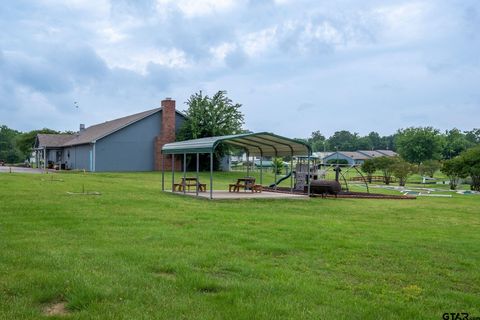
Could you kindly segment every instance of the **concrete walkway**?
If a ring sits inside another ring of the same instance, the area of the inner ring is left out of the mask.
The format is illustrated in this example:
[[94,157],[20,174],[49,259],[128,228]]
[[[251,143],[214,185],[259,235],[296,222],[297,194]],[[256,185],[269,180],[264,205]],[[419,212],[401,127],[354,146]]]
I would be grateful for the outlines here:
[[[288,193],[272,192],[264,191],[260,193],[244,192],[231,192],[220,190],[213,190],[213,200],[230,199],[308,199],[308,196]],[[196,198],[196,192],[186,192],[185,194],[182,192],[174,192],[175,194],[191,196]],[[204,198],[210,198],[210,192],[208,191],[206,192],[199,192],[199,197]],[[166,192],[172,192],[170,191],[166,190]]]
[[[44,172],[44,170],[42,169],[29,168],[21,167],[14,167],[4,166],[0,166],[0,173],[10,173],[10,169],[12,173],[24,173],[39,174]],[[47,170],[50,172],[57,172],[59,171],[53,170]]]

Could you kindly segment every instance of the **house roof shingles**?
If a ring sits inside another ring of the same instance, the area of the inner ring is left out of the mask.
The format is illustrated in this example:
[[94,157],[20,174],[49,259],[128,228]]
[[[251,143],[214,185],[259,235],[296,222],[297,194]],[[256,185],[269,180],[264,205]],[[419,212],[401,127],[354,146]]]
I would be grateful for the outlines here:
[[63,145],[74,137],[74,135],[70,134],[38,134],[37,137],[38,141],[37,146],[41,148],[46,147],[62,147]]
[[[91,143],[119,130],[127,126],[153,114],[163,109],[161,107],[153,109],[131,115],[102,123],[91,126],[75,134],[38,134],[37,136],[38,140],[37,147],[41,148],[46,147],[52,148],[57,147],[64,147],[85,144]],[[184,115],[176,110],[178,114]]]
[[370,157],[366,155],[359,152],[352,152],[342,151],[338,151],[339,154],[342,154],[346,156],[347,157],[351,158],[355,160],[365,160],[370,159]]
[[157,108],[128,116],[109,121],[99,124],[91,126],[73,136],[73,139],[65,142],[63,146],[68,146],[84,144],[90,143],[106,136],[144,118],[157,112],[161,110],[161,108]]
[[378,152],[386,156],[388,156],[393,157],[398,155],[397,153],[391,150],[375,150]]
[[385,156],[386,155],[378,151],[374,150],[359,150],[357,151],[363,154],[367,155],[372,158]]

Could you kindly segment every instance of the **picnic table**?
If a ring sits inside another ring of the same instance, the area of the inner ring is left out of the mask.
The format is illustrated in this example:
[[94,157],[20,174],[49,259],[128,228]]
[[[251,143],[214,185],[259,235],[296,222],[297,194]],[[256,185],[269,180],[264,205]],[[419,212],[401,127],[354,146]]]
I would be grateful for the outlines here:
[[206,191],[206,184],[203,184],[198,181],[196,177],[182,177],[181,183],[177,183],[173,185],[174,192],[175,191],[190,191],[191,186],[196,188],[198,185],[198,189],[201,193]]
[[235,184],[229,184],[229,192],[239,192],[241,187],[244,191],[245,191],[249,190],[253,192],[261,192],[262,190],[262,186],[257,184],[255,184],[255,178],[251,177],[246,177],[244,178],[239,178]]

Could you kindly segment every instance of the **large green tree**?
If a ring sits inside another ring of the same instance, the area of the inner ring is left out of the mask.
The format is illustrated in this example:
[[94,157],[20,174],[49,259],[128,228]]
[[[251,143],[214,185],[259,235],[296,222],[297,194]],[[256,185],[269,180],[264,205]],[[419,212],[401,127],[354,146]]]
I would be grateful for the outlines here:
[[433,178],[436,171],[437,171],[441,168],[441,164],[440,161],[436,160],[425,160],[419,167],[419,173],[424,176],[432,177]]
[[406,129],[402,129],[397,132],[395,143],[397,148],[397,151],[403,159],[411,163],[419,164],[426,160],[437,159],[441,159],[441,137],[438,130],[431,127],[411,127]]
[[[185,140],[216,136],[236,134],[244,132],[241,127],[244,123],[244,116],[240,110],[242,104],[235,103],[227,96],[227,91],[219,91],[211,97],[200,92],[192,94],[187,102],[188,109],[184,111],[187,117],[180,131],[179,140]],[[218,161],[224,155],[227,150],[225,146],[221,146],[216,149],[215,158],[215,167],[218,168]],[[202,164],[209,162],[207,161],[201,161]]]
[[361,170],[367,174],[367,180],[370,184],[372,181],[372,176],[375,172],[377,170],[374,159],[368,159],[364,161],[361,166]]
[[353,151],[357,150],[358,138],[358,133],[352,133],[346,130],[341,130],[343,131],[338,131],[333,134],[328,140],[328,144],[331,151],[335,150],[344,151]]
[[227,96],[227,91],[219,91],[211,97],[204,95],[201,91],[192,95],[186,103],[188,105],[188,109],[184,111],[187,117],[186,121],[180,131],[180,139],[184,140],[215,136],[235,134],[242,132],[242,126],[244,122],[244,117],[240,110],[242,104],[234,103]]
[[312,132],[311,136],[306,142],[311,146],[313,151],[315,152],[322,151],[326,150],[327,146],[326,143],[326,139],[324,135],[319,131],[316,131]]
[[478,147],[471,148],[463,152],[460,156],[462,168],[464,175],[470,176],[471,180],[471,189],[476,191],[480,191],[480,146],[476,146]]
[[34,130],[27,132],[21,134],[17,136],[16,142],[19,149],[25,157],[27,157],[31,154],[33,146],[34,145],[37,134],[43,133],[44,134],[56,134],[60,132],[50,129],[46,128],[38,130]]
[[443,142],[442,151],[442,157],[445,159],[450,159],[458,155],[462,152],[474,146],[476,144],[469,140],[466,135],[456,128],[446,131],[442,141]]
[[466,173],[463,169],[463,165],[461,159],[457,155],[457,157],[444,161],[441,170],[444,174],[448,176],[449,180],[450,189],[454,190],[457,188],[460,178],[462,178],[466,177]]
[[381,157],[375,158],[373,159],[375,167],[382,172],[385,184],[389,185],[391,181],[391,178],[393,174],[393,165],[398,161],[396,157],[389,157],[383,156],[385,157]]
[[391,164],[391,170],[393,174],[398,180],[400,186],[405,186],[408,176],[409,176],[416,171],[416,167],[413,165],[400,158],[397,158],[395,162]]
[[25,159],[22,153],[18,148],[16,142],[17,138],[20,134],[20,132],[16,130],[10,128],[5,125],[0,125],[0,160],[6,161],[8,163],[14,163],[21,162]]
[[465,131],[465,135],[467,140],[475,144],[480,144],[480,128],[475,128],[469,131]]
[[371,148],[374,149],[386,149],[387,147],[387,146],[384,140],[377,132],[372,131],[366,136],[370,142]]

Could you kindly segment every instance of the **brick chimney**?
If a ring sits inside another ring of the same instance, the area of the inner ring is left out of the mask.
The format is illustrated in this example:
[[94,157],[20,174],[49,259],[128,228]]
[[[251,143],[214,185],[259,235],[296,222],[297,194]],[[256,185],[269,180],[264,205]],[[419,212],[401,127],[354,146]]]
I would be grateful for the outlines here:
[[[164,144],[170,143],[176,141],[176,120],[175,101],[170,98],[164,98],[166,99],[161,101],[162,112],[161,113],[161,130],[160,135],[156,137],[155,142],[155,170],[162,170],[162,158],[161,150]],[[163,159],[165,159],[165,165],[164,167],[166,171],[172,169],[171,155],[164,155]],[[175,160],[175,170],[180,172],[181,168],[181,160],[178,155]]]

